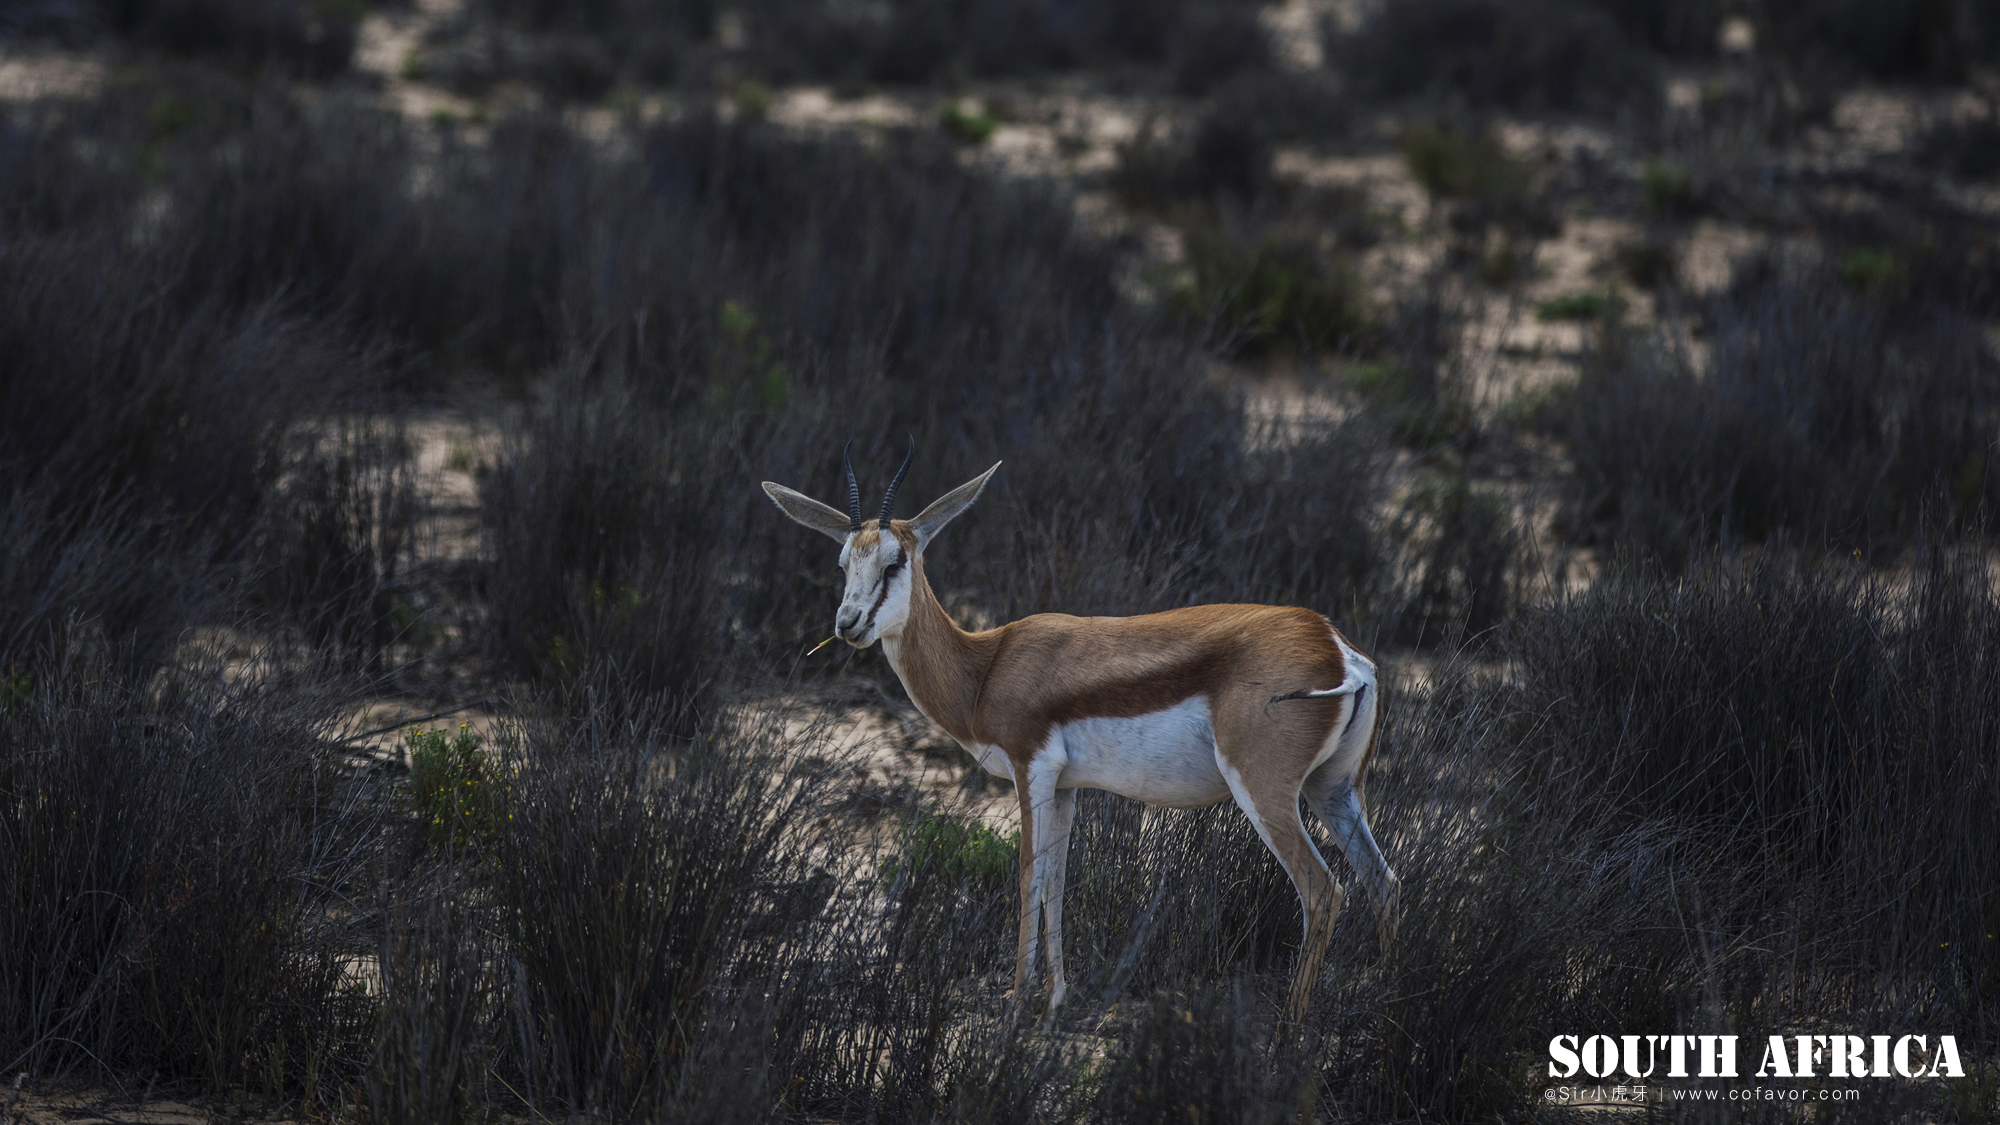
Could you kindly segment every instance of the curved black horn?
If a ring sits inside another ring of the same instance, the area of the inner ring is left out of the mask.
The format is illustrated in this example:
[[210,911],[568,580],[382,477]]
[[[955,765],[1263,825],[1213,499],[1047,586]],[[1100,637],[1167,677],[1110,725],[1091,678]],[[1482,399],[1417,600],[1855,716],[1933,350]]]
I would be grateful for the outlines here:
[[851,521],[851,532],[861,531],[862,521],[862,510],[860,492],[849,454],[851,439],[843,449],[843,462],[849,493],[849,509]]
[[905,476],[913,458],[915,449],[914,436],[910,434],[910,445],[904,461],[887,489],[880,517],[881,524],[886,527],[891,518],[895,496]]

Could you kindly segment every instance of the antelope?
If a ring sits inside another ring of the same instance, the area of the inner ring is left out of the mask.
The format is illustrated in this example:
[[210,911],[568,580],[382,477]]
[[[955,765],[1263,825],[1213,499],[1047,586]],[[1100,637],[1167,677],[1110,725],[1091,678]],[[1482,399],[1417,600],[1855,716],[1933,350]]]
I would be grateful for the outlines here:
[[772,481],[761,486],[786,516],[837,541],[846,588],[835,619],[836,635],[858,650],[879,643],[913,703],[969,752],[986,771],[1014,782],[1021,809],[1021,910],[1012,999],[1025,1000],[1032,987],[1039,929],[1046,929],[1050,1020],[1065,998],[1062,901],[1077,788],[1102,789],[1155,806],[1197,809],[1232,797],[1296,886],[1304,917],[1303,944],[1285,1009],[1288,1020],[1304,1016],[1344,893],[1302,824],[1300,798],[1310,802],[1376,901],[1383,946],[1393,939],[1399,883],[1372,837],[1362,798],[1363,778],[1376,746],[1380,714],[1377,668],[1323,616],[1308,609],[1257,605],[1203,605],[1132,617],[1079,617],[1045,612],[978,633],[961,630],[942,607],[927,580],[923,554],[946,525],[972,507],[1000,464],[948,492],[909,521],[892,518],[895,496],[914,456],[914,442],[885,495],[879,518],[865,522],[851,459],[842,451],[850,503],[847,514]]

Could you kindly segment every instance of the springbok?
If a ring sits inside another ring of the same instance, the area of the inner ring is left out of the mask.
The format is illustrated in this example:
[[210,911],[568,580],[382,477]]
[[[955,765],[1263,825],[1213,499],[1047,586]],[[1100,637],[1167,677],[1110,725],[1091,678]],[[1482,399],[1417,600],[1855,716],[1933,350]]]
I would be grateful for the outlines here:
[[1160,807],[1195,808],[1233,797],[1294,882],[1304,913],[1304,938],[1285,1014],[1303,1016],[1344,894],[1302,824],[1299,798],[1309,800],[1377,901],[1383,943],[1392,940],[1399,884],[1370,833],[1362,796],[1363,777],[1375,747],[1380,711],[1375,665],[1321,615],[1303,608],[1210,604],[1127,618],[1038,614],[983,632],[962,631],[943,609],[926,579],[923,553],[948,523],[971,507],[1000,464],[951,491],[908,521],[891,518],[896,493],[911,463],[908,455],[887,491],[879,519],[864,522],[853,467],[843,452],[850,501],[847,514],[772,481],[761,486],[788,517],[839,542],[846,589],[836,617],[836,635],[859,650],[879,641],[912,701],[991,773],[1013,781],[1022,807],[1020,930],[1012,998],[1025,999],[1032,984],[1040,912],[1047,934],[1051,1016],[1065,998],[1061,910],[1076,788],[1099,788]]

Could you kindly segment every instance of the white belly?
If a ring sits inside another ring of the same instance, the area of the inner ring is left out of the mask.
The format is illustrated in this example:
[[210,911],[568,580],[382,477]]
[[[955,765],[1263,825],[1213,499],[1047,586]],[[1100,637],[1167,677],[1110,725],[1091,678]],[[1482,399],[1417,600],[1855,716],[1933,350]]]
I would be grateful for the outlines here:
[[1097,788],[1155,805],[1190,808],[1210,805],[1231,795],[1217,764],[1210,710],[1205,699],[1197,696],[1167,709],[1134,718],[1082,720],[1060,727],[1062,755],[1066,760],[1057,782],[1059,788]]

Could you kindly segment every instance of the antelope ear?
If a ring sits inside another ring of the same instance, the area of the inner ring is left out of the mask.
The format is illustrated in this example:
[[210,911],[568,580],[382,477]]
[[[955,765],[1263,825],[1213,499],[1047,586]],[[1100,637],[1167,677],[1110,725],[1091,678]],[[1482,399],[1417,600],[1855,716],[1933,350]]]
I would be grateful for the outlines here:
[[784,486],[767,481],[761,485],[782,512],[797,523],[822,533],[845,545],[851,530],[851,517],[831,507]]
[[971,507],[1001,463],[997,463],[980,475],[954,489],[928,506],[910,522],[918,538],[918,551],[921,552],[945,525]]

